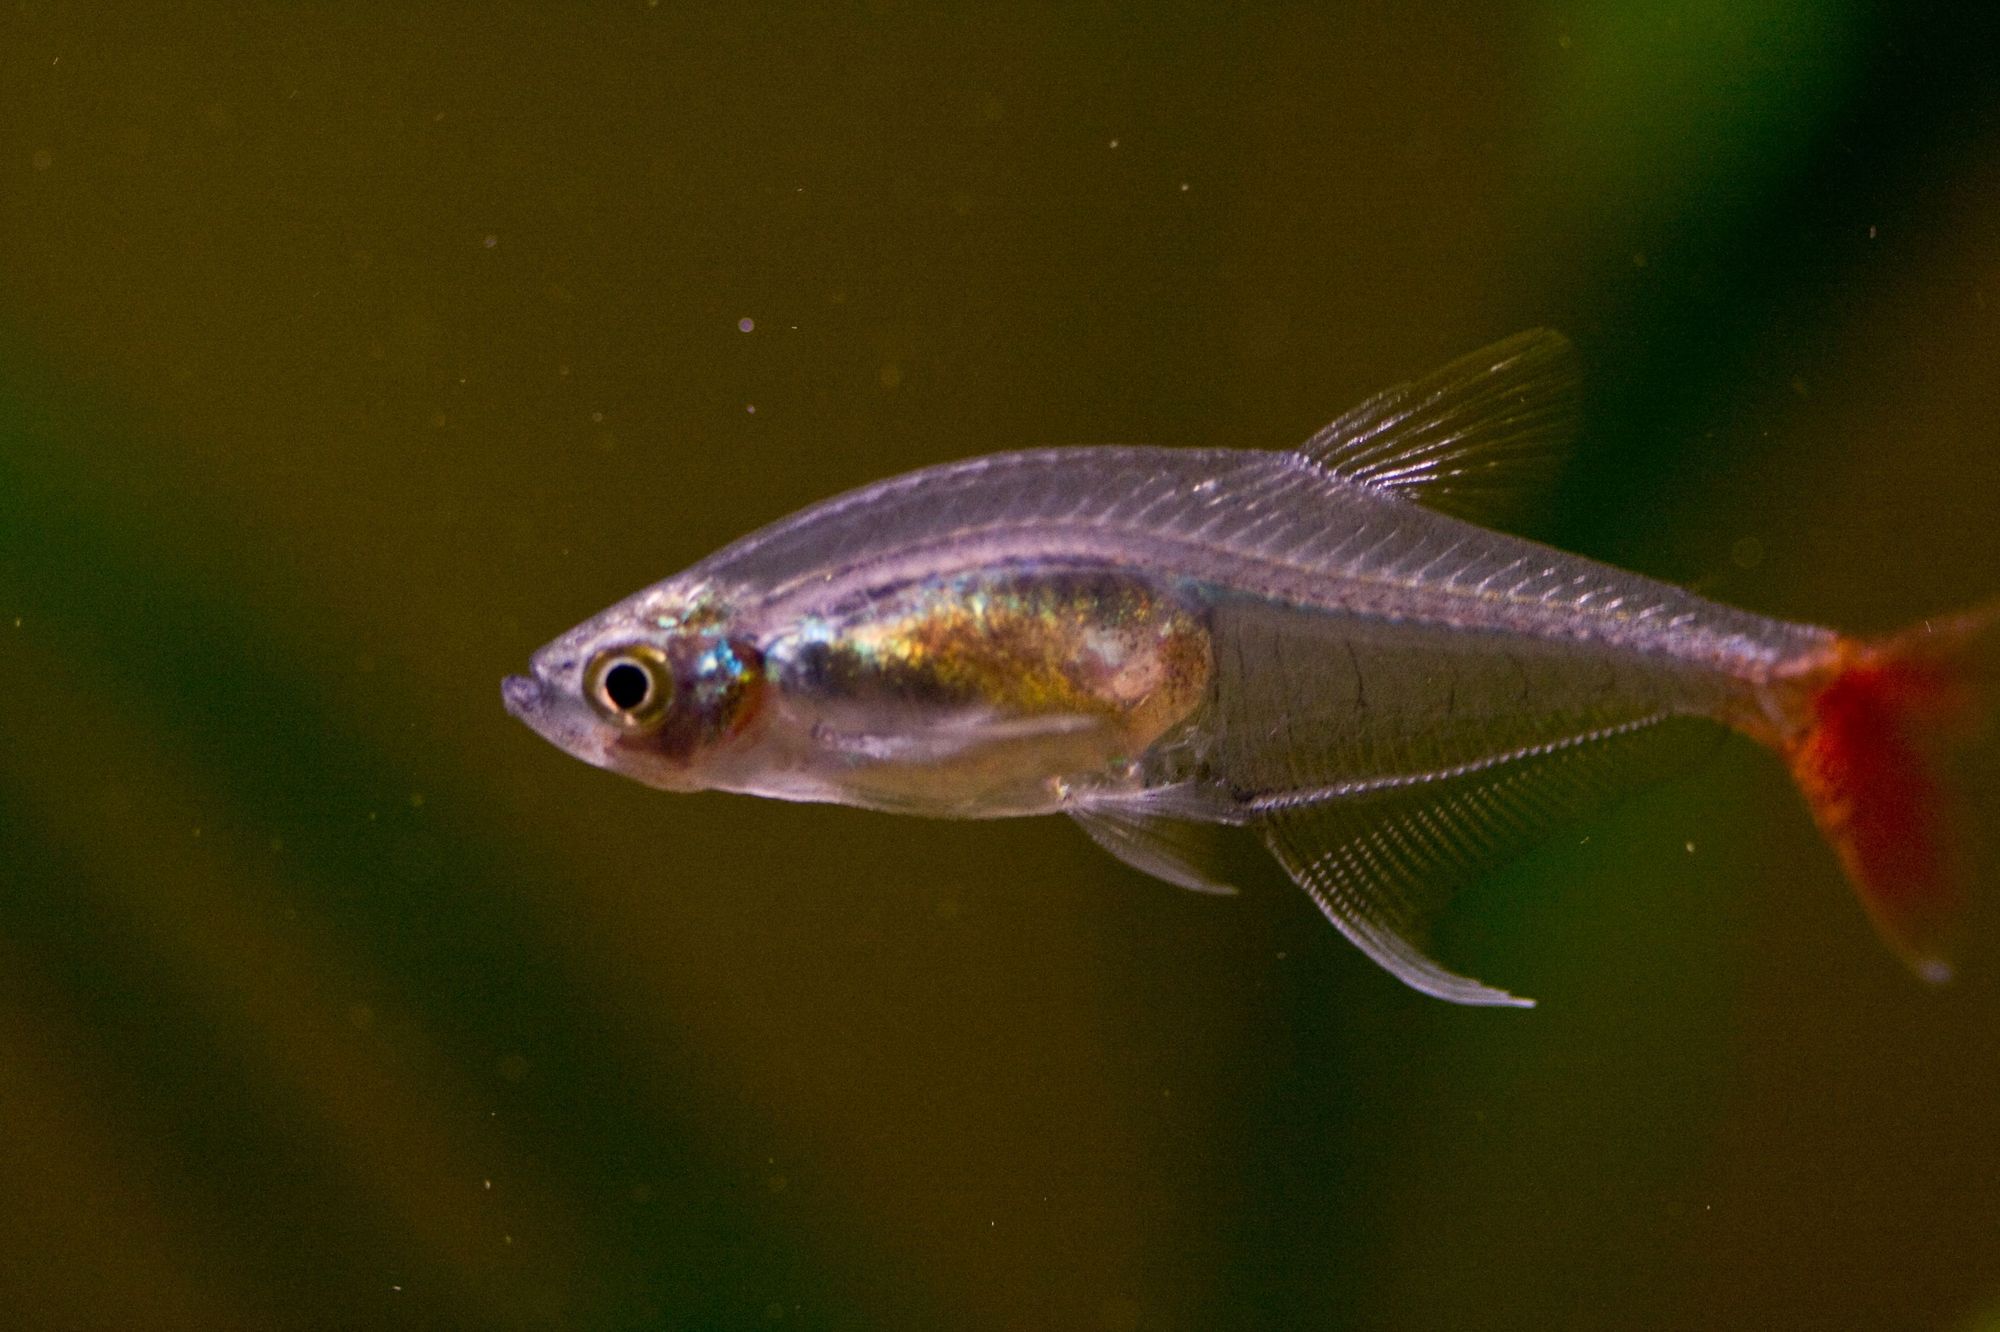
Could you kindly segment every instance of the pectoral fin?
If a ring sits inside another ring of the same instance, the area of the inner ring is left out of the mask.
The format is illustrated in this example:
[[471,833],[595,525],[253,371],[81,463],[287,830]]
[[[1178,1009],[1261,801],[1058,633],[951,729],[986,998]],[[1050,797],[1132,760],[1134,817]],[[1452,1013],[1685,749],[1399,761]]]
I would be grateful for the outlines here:
[[910,733],[848,731],[824,725],[814,728],[813,739],[822,748],[854,757],[890,763],[920,764],[945,762],[995,743],[1074,735],[1102,724],[1100,719],[1076,714],[1049,714],[1026,717],[1011,717],[980,711]]

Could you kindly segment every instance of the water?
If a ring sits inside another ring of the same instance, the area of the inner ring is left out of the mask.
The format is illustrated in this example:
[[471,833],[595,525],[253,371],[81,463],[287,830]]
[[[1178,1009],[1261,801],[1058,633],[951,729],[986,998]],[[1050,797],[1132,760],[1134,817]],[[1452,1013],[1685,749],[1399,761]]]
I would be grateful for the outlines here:
[[1179,893],[1119,868],[1057,820],[962,826],[642,789],[563,759],[501,713],[496,682],[562,626],[799,504],[909,466],[1039,443],[1291,444],[1372,390],[1535,323],[1575,336],[1593,379],[1590,440],[1535,534],[1761,611],[1872,629],[1991,594],[1999,320],[1990,211],[2000,89],[1973,23],[1802,4],[1615,13],[1151,9],[1119,15],[875,5],[837,13],[634,4],[465,18],[249,7],[226,19],[27,8],[0,20],[0,654],[0,1191],[0,1302],[17,1326],[622,1328],[1967,1327],[2000,1300],[1998,924],[1983,925],[1955,989],[1925,992],[1880,951],[1777,765],[1746,747],[1567,836],[1467,899],[1445,942],[1455,964],[1543,1002],[1533,1014],[1465,1012],[1408,993],[1347,946],[1273,870],[1232,903]]

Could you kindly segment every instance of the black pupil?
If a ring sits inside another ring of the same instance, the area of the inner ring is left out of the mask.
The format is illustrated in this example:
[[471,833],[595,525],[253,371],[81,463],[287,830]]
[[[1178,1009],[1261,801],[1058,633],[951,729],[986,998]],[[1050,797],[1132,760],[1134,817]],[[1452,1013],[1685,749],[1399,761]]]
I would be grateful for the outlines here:
[[611,703],[621,711],[630,711],[644,703],[651,691],[650,677],[644,669],[630,662],[620,662],[609,669],[604,676],[604,690]]

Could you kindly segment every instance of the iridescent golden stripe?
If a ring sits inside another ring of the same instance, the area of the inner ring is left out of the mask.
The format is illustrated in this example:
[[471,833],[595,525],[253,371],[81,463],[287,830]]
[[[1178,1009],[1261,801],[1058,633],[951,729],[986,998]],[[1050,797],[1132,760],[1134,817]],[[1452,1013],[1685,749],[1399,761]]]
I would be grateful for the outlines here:
[[1142,748],[1198,705],[1207,686],[1211,664],[1207,632],[1197,615],[1135,581],[1112,575],[1009,575],[995,580],[956,580],[923,586],[857,620],[833,640],[829,669],[834,682],[864,695],[875,690],[910,701],[985,706],[1010,717],[1069,715],[1111,720],[1131,750]]

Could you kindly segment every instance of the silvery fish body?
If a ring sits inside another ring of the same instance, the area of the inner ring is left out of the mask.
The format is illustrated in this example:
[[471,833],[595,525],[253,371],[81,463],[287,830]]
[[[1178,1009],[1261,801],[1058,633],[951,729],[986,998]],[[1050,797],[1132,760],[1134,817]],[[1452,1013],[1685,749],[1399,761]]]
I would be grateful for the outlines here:
[[1815,731],[1814,699],[1851,644],[1829,631],[1751,614],[1469,522],[1548,471],[1575,424],[1573,355],[1557,334],[1526,333],[1362,404],[1298,449],[1274,452],[1120,447],[1033,450],[932,467],[824,502],[752,535],[601,613],[543,648],[503,692],[510,711],[574,756],[668,790],[714,789],[950,818],[1064,813],[1128,864],[1185,887],[1222,891],[1210,830],[1249,826],[1341,931],[1413,987],[1461,1003],[1525,1003],[1438,965],[1423,948],[1429,923],[1454,889],[1531,844],[1573,809],[1659,772],[1727,726],[1794,754]]

